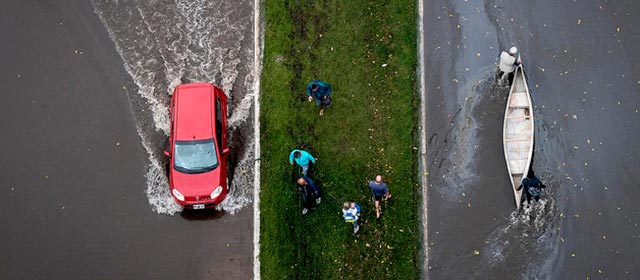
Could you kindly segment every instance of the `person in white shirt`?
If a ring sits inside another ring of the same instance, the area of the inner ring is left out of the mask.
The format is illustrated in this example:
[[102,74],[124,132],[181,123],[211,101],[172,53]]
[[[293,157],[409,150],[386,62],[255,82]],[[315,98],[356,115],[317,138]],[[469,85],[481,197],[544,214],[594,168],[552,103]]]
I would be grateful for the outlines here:
[[514,55],[517,53],[517,49],[515,46],[510,48],[508,52],[503,50],[500,55],[499,68],[501,72],[500,76],[502,80],[508,75],[509,84],[511,84],[513,77],[513,72],[515,68],[519,63]]
[[358,222],[360,214],[360,206],[354,201],[350,201],[352,202],[344,202],[343,208],[342,211],[345,222],[350,223],[352,223],[353,227],[353,231],[355,235],[359,230],[360,226],[359,228]]

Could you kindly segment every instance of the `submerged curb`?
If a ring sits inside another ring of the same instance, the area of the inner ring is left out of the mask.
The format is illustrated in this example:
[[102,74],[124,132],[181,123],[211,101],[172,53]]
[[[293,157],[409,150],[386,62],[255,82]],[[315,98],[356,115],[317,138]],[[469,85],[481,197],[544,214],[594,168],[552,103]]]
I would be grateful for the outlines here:
[[255,147],[254,155],[255,159],[254,174],[254,199],[253,206],[254,214],[253,218],[254,236],[253,277],[254,280],[260,280],[260,262],[259,258],[260,248],[260,164],[260,128],[259,124],[260,108],[260,84],[262,65],[263,39],[261,15],[261,0],[254,0],[254,76],[254,87],[253,91],[254,97],[254,129]]
[[422,200],[420,212],[421,212],[422,247],[423,251],[421,253],[423,258],[422,269],[422,279],[427,280],[429,271],[428,242],[428,190],[427,169],[426,164],[427,160],[426,155],[427,152],[426,145],[426,84],[424,70],[424,5],[423,0],[418,0],[418,22],[417,26],[418,30],[418,67],[417,72],[419,84],[420,104],[420,119],[419,130],[420,140],[419,177],[421,180],[421,188]]

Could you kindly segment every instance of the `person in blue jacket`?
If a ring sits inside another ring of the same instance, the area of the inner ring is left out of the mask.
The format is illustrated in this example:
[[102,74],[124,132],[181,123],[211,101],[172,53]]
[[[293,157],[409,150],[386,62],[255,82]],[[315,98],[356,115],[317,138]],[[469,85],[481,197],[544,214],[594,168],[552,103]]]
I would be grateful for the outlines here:
[[[542,192],[542,188],[546,187],[535,175],[534,170],[529,170],[526,178],[523,179],[521,185],[517,189],[518,191],[524,188],[524,194],[526,197],[527,204],[530,204],[531,198],[533,197],[537,203],[541,196]],[[524,196],[523,199],[524,201]]]
[[352,202],[344,202],[342,211],[345,222],[350,223],[353,225],[353,230],[354,234],[358,232],[359,231],[359,227],[358,222],[360,214],[360,206],[354,201],[350,201]]
[[330,85],[320,80],[314,80],[307,85],[306,91],[308,98],[309,103],[315,99],[315,105],[321,108],[319,114],[321,117],[324,113],[325,108],[330,107],[331,103],[331,97],[332,89]]
[[315,165],[316,160],[311,154],[303,150],[297,149],[295,149],[290,153],[289,158],[290,164],[293,165],[294,161],[302,168],[302,172],[304,176],[308,176],[307,175],[309,169],[310,163],[314,163]]
[[306,176],[301,176],[297,181],[298,187],[298,191],[300,192],[302,199],[302,204],[303,208],[302,213],[303,215],[307,213],[309,208],[313,207],[314,198],[316,205],[321,203],[321,189],[313,180]]

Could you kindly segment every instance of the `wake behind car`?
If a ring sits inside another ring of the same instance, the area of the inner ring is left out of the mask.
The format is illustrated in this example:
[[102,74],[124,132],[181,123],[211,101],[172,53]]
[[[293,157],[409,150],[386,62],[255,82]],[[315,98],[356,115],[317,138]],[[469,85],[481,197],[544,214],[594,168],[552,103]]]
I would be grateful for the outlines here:
[[213,207],[224,200],[228,191],[227,180],[227,160],[229,149],[227,145],[227,97],[221,89],[211,84],[205,83],[192,83],[178,86],[174,91],[170,107],[171,127],[169,139],[170,151],[165,151],[165,155],[170,156],[169,171],[169,180],[171,193],[175,201],[183,207],[190,209],[201,209]]

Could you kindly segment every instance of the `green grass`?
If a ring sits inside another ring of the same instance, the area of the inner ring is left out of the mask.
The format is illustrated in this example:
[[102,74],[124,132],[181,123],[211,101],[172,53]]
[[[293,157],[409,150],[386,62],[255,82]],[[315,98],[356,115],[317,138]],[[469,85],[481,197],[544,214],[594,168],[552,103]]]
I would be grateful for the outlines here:
[[[264,63],[261,94],[261,174],[261,273],[263,279],[414,279],[419,277],[419,248],[417,146],[418,100],[416,94],[416,1],[403,0],[337,1],[266,1],[266,21]],[[319,159],[311,176],[324,188],[323,203],[303,217],[294,181],[300,170],[288,163],[289,152],[295,148],[304,148]],[[333,104],[321,118],[314,104],[306,101],[305,89],[308,82],[318,77],[333,86]],[[367,181],[382,173],[394,197],[382,204],[383,218],[376,220]],[[361,232],[354,236],[351,227],[341,218],[341,202],[355,199],[362,207]]]

